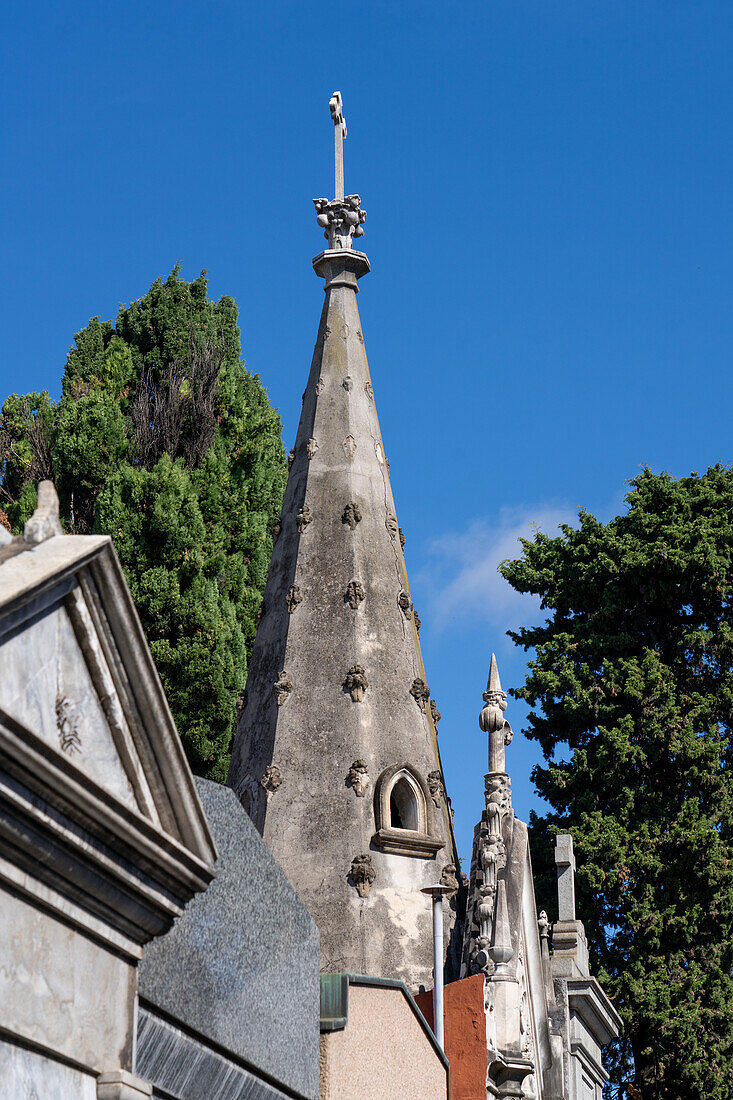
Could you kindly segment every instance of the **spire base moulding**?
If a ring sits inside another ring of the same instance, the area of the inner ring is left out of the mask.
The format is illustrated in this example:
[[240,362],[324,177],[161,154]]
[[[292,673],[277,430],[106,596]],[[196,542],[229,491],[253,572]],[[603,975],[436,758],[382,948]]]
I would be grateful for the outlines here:
[[358,293],[357,280],[370,272],[370,263],[365,253],[355,250],[329,249],[323,251],[313,259],[312,263],[315,273],[325,280],[324,293],[333,287],[342,286],[349,287]]

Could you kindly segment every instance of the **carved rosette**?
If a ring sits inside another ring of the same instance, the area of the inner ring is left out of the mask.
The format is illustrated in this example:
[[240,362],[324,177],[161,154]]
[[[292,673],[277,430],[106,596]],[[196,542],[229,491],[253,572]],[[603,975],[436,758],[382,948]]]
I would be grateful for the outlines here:
[[428,787],[430,792],[432,801],[436,807],[440,807],[444,792],[444,787],[442,779],[442,775],[439,770],[435,770],[428,773],[427,778]]
[[354,857],[347,877],[349,882],[356,890],[360,898],[364,898],[368,897],[371,887],[376,877],[376,872],[369,854],[362,854]]
[[353,664],[347,673],[343,685],[344,691],[349,693],[353,702],[360,703],[363,701],[364,695],[368,687],[368,683],[363,666],[357,664]]
[[299,586],[294,583],[290,587],[286,596],[286,606],[289,614],[293,614],[298,605],[302,602],[303,598]]
[[276,702],[277,706],[282,706],[286,701],[293,689],[293,685],[288,676],[285,670],[281,670],[278,678],[273,685],[272,692]]
[[420,710],[425,714],[427,703],[430,697],[430,689],[422,678],[417,677],[413,681],[410,689],[410,693],[415,700]]
[[349,583],[346,589],[344,599],[353,610],[357,610],[362,602],[365,598],[365,591],[360,581],[353,579]]
[[308,525],[312,522],[313,517],[307,503],[304,503],[302,507],[297,514],[296,521],[298,531],[302,534]]
[[364,797],[366,790],[369,784],[368,768],[365,760],[361,759],[357,759],[352,764],[347,775],[346,780],[347,784],[353,789],[356,796],[361,798]]
[[281,786],[283,781],[281,773],[277,765],[271,764],[267,766],[259,784],[269,795],[275,792]]
[[360,195],[354,194],[340,199],[328,200],[324,198],[313,199],[317,217],[317,223],[324,231],[324,236],[328,241],[328,249],[352,249],[352,238],[358,238],[364,234],[363,224],[367,213],[360,208]]
[[362,514],[358,505],[354,502],[349,502],[346,506],[342,515],[342,523],[349,526],[350,530],[354,530],[362,518]]

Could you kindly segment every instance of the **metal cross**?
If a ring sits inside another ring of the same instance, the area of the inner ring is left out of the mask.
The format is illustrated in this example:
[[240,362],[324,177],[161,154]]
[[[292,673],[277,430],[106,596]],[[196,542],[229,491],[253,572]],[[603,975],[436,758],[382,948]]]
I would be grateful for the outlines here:
[[344,200],[343,140],[347,135],[346,123],[343,113],[343,105],[340,91],[335,91],[329,101],[330,113],[335,125],[335,200]]

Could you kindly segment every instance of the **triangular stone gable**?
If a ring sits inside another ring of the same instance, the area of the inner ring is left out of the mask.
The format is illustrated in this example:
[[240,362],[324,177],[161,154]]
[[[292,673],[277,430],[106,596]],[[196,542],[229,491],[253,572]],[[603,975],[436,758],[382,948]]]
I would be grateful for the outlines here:
[[[149,817],[152,804],[151,797],[138,801],[133,783],[134,775],[128,775],[116,745],[94,680],[76,635],[66,606],[62,600],[24,623],[21,628],[0,639],[0,661],[3,667],[0,682],[0,707],[65,756],[113,796]],[[73,599],[76,591],[65,598]]]
[[106,537],[58,535],[22,550],[0,564],[0,710],[22,725],[38,741],[109,796],[154,824],[208,863],[215,859],[215,850],[169,708],[110,540]]

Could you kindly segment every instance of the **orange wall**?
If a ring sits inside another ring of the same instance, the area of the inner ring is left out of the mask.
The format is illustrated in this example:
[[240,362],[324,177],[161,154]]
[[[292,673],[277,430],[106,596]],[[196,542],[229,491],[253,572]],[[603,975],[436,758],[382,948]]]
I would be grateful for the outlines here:
[[[445,1038],[445,1052],[451,1067],[451,1100],[485,1100],[487,1063],[486,1032],[484,1001],[484,980],[482,975],[473,975],[467,978],[446,985],[444,990]],[[415,1000],[429,1025],[433,1028],[433,992],[429,991],[415,996]]]

